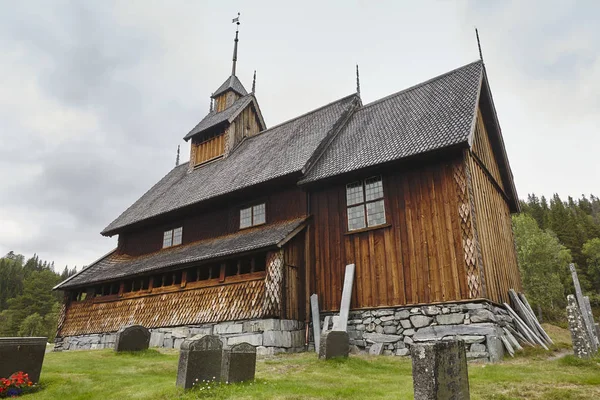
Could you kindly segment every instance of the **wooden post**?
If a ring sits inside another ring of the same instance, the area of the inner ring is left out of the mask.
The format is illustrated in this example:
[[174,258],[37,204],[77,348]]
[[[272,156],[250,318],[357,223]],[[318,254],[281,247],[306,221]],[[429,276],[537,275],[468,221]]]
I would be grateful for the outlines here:
[[312,294],[310,297],[311,306],[311,310],[313,325],[313,331],[315,347],[315,350],[318,354],[320,346],[320,316],[319,311],[318,298],[317,294]]

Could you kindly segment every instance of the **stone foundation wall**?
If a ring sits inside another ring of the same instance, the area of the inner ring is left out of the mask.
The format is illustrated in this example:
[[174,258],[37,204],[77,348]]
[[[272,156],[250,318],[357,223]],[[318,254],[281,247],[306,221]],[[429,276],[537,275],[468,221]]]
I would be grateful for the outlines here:
[[[503,357],[503,346],[499,338],[503,335],[502,327],[513,322],[507,311],[488,302],[483,301],[474,303],[452,303],[441,305],[351,311],[349,315],[348,331],[352,348],[354,352],[369,351],[374,343],[383,343],[383,355],[393,355],[404,356],[409,355],[409,348],[415,342],[425,342],[457,337],[465,341],[468,359],[486,361],[497,361]],[[324,317],[329,314],[322,314],[322,324]]]
[[[210,334],[219,335],[224,345],[232,345],[243,342],[247,342],[257,347],[257,355],[271,355],[284,352],[299,352],[305,350],[305,334],[304,323],[294,320],[263,319],[259,320],[228,322],[221,323],[159,328],[150,329],[151,334],[150,341],[150,347],[158,347],[179,349],[184,340],[197,335],[205,335]],[[116,332],[64,337],[56,337],[54,351],[113,348],[116,340]]]

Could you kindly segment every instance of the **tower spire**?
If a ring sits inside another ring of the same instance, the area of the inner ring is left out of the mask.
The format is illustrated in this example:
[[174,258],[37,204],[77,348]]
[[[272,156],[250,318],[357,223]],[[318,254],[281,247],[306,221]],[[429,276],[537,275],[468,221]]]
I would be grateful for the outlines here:
[[256,70],[254,70],[254,73],[252,87],[252,92],[254,95],[255,91],[256,77]]
[[360,97],[360,86],[359,71],[359,67],[357,63],[356,65],[356,88],[358,96]]
[[239,11],[236,18],[232,19],[232,23],[236,23],[237,25],[236,30],[236,34],[234,42],[233,62],[232,69],[232,76],[235,76],[236,74],[237,51],[238,45],[238,37],[240,21],[239,22],[240,16],[240,15]]
[[480,40],[478,32],[478,30],[475,26],[475,30],[477,42],[480,59],[483,63],[482,49],[481,48]]
[[175,166],[179,166],[180,160],[180,145],[178,145],[177,149],[177,153]]

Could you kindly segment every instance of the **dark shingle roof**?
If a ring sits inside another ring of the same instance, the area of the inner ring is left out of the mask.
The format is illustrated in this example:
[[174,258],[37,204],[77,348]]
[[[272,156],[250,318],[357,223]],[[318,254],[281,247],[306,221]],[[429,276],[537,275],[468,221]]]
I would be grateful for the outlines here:
[[290,235],[304,223],[305,219],[301,218],[241,231],[225,236],[203,240],[191,244],[169,248],[143,256],[135,257],[119,255],[114,251],[86,268],[76,275],[56,286],[55,289],[62,289],[97,283],[169,268],[183,264],[198,262],[234,255],[240,253],[276,246]]
[[212,95],[213,99],[214,98],[223,93],[227,90],[231,89],[243,96],[248,94],[246,90],[238,78],[234,74],[226,79],[223,83]]
[[468,142],[472,129],[483,69],[482,63],[477,61],[418,85],[369,104],[358,109],[323,154],[307,172],[301,183],[309,182],[439,149]]
[[237,99],[231,106],[220,112],[213,111],[206,115],[184,138],[184,140],[188,140],[193,136],[204,131],[227,121],[230,122],[249,104],[256,100],[251,93],[250,95],[246,95]]
[[220,159],[188,172],[188,162],[176,167],[164,177],[123,213],[103,230],[102,234],[114,234],[116,230],[137,222],[212,198],[296,172],[300,172],[323,140],[355,102],[355,95],[351,95],[279,125],[266,130],[255,136],[246,139],[226,158]]

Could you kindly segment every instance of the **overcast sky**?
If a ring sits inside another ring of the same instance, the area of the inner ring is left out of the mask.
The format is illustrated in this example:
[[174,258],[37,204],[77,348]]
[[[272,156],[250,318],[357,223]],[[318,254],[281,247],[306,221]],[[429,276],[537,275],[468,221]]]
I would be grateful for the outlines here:
[[438,2],[392,1],[286,2],[116,1],[0,1],[0,256],[10,250],[30,256],[36,251],[43,259],[54,260],[58,268],[87,265],[116,246],[116,238],[104,238],[98,233],[174,166],[177,145],[182,144],[182,162],[188,159],[189,146],[181,139],[208,112],[210,95],[230,73],[234,28],[230,19],[242,12],[237,74],[250,91],[253,71],[257,70],[257,96],[268,127],[355,92],[355,63],[359,63],[363,103],[367,103],[478,59],[474,28],[479,27],[485,62],[517,189],[521,199],[529,193],[579,196],[583,193],[600,195],[598,162],[600,114],[600,2],[537,1]]

